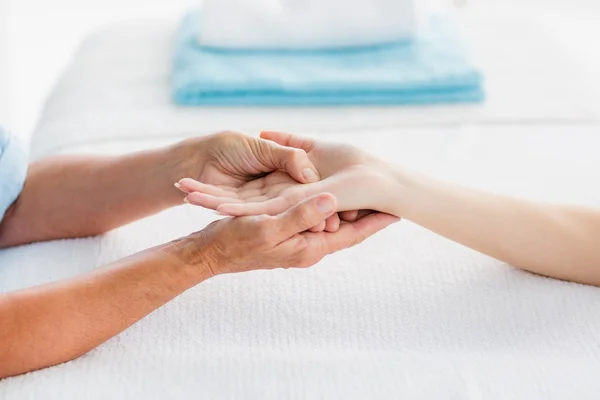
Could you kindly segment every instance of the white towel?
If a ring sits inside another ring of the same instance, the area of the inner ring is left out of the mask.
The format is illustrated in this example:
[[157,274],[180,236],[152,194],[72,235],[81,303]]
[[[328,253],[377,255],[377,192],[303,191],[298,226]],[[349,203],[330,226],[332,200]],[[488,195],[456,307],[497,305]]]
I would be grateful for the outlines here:
[[404,40],[416,34],[420,21],[425,13],[426,5],[430,0],[204,0],[199,41],[202,46],[229,49],[273,50],[322,49],[367,46]]

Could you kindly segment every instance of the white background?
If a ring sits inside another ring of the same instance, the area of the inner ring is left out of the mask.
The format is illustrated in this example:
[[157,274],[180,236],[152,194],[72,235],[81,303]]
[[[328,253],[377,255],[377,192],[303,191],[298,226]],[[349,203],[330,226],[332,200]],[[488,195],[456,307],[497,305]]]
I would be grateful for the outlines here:
[[[35,125],[38,113],[47,95],[56,79],[85,35],[100,26],[121,20],[170,17],[178,16],[187,9],[199,5],[201,0],[0,0],[0,124],[10,125],[13,131],[27,138]],[[499,4],[514,4],[515,8],[533,4],[548,6],[561,4],[580,11],[587,7],[600,8],[599,0],[453,0],[460,3],[467,2],[467,7],[479,6],[490,7]],[[600,51],[597,47],[589,51]]]
[[134,19],[176,17],[186,10],[198,5],[201,0],[0,0],[0,124],[9,126],[14,133],[27,139],[36,123],[38,113],[55,81],[73,54],[81,40],[90,32],[104,25],[123,20]]

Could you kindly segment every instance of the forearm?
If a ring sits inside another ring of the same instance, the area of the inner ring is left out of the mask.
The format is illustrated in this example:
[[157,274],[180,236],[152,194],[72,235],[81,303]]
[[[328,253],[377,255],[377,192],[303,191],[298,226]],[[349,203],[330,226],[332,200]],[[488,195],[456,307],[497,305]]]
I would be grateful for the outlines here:
[[182,198],[173,186],[174,182],[180,178],[176,147],[156,150],[115,157],[81,156],[62,156],[43,160],[32,164],[23,190],[19,198],[11,208],[0,226],[0,248],[38,241],[96,235],[180,203]]
[[531,272],[551,277],[588,284],[600,285],[600,211],[579,207],[537,203],[478,191],[397,170],[395,174],[401,189],[397,190],[395,214],[473,249]]
[[[212,266],[196,255],[187,255],[183,242],[175,242],[134,255],[82,276],[63,282],[36,287],[0,296],[0,379],[68,361],[84,354],[122,331],[191,287],[212,276]],[[193,263],[182,260],[196,258]]]

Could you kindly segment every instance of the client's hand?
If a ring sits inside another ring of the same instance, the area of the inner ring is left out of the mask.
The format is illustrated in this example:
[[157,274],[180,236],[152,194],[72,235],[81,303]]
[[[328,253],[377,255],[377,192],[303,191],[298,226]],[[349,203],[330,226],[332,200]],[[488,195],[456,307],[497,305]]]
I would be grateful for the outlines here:
[[320,224],[333,215],[337,207],[335,198],[330,194],[322,193],[305,200],[276,216],[263,215],[227,218],[214,222],[203,230],[188,237],[179,245],[187,264],[196,265],[214,275],[242,272],[260,269],[287,268],[302,268],[312,266],[327,255],[358,244],[367,238],[398,220],[395,216],[378,213],[368,215],[352,223],[342,222],[338,231],[334,233],[324,232],[307,232],[309,228]]
[[374,210],[384,212],[390,212],[392,208],[387,206],[386,189],[392,185],[393,179],[385,163],[351,146],[345,145],[321,143],[279,132],[262,132],[261,137],[277,143],[283,146],[304,150],[321,175],[322,181],[301,185],[284,172],[279,171],[235,188],[201,183],[188,178],[179,182],[179,186],[188,193],[187,201],[193,204],[216,210],[220,213],[234,216],[267,214],[272,215],[278,214],[295,204],[317,193],[328,192],[334,195],[338,202],[337,212],[349,211],[341,216],[345,219],[355,219],[357,214],[355,210]]

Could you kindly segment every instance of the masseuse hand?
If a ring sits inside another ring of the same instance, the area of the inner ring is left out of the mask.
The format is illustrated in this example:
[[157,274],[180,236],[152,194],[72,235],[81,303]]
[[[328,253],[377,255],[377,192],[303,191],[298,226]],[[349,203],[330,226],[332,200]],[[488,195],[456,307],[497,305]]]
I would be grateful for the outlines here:
[[279,132],[262,132],[261,137],[283,146],[304,150],[321,175],[322,181],[301,185],[284,172],[275,172],[264,177],[248,183],[236,189],[231,189],[205,184],[189,179],[180,180],[180,186],[189,193],[187,202],[215,210],[226,215],[242,215],[277,214],[294,204],[317,193],[328,192],[333,194],[338,202],[337,211],[342,212],[342,219],[352,220],[357,217],[357,210],[373,210],[391,213],[393,208],[386,196],[386,189],[395,185],[389,169],[384,162],[356,148],[346,145],[324,143]]
[[355,245],[398,220],[395,216],[379,213],[368,215],[352,223],[342,222],[338,231],[334,233],[324,232],[307,232],[309,228],[320,224],[333,215],[337,207],[336,200],[331,194],[323,193],[309,198],[275,216],[264,215],[227,218],[214,222],[202,231],[194,234],[183,240],[181,247],[189,263],[199,266],[213,276],[220,274],[242,272],[259,269],[288,268],[301,268],[313,265],[329,254]]
[[181,162],[185,164],[191,177],[207,184],[232,188],[237,188],[261,175],[278,170],[285,171],[299,183],[310,183],[319,181],[318,172],[307,156],[306,152],[300,149],[282,146],[274,142],[253,137],[239,132],[226,131],[207,136],[189,139],[179,144],[179,146],[186,149],[189,154],[180,156]]
[[[290,181],[299,184],[318,182],[320,178],[316,168],[309,159],[307,154],[303,149],[283,146],[273,141],[256,138],[237,132],[227,131],[204,137],[190,139],[179,144],[178,159],[183,164],[182,175],[178,178],[189,177],[202,184],[228,192],[233,192],[241,190],[252,182],[266,174],[279,171],[286,176],[291,177]],[[339,228],[339,219],[337,214],[333,214],[326,222],[311,228],[314,232],[323,230],[334,231]],[[176,184],[182,190],[187,192],[188,186]],[[285,208],[281,208],[278,212],[282,212]]]

